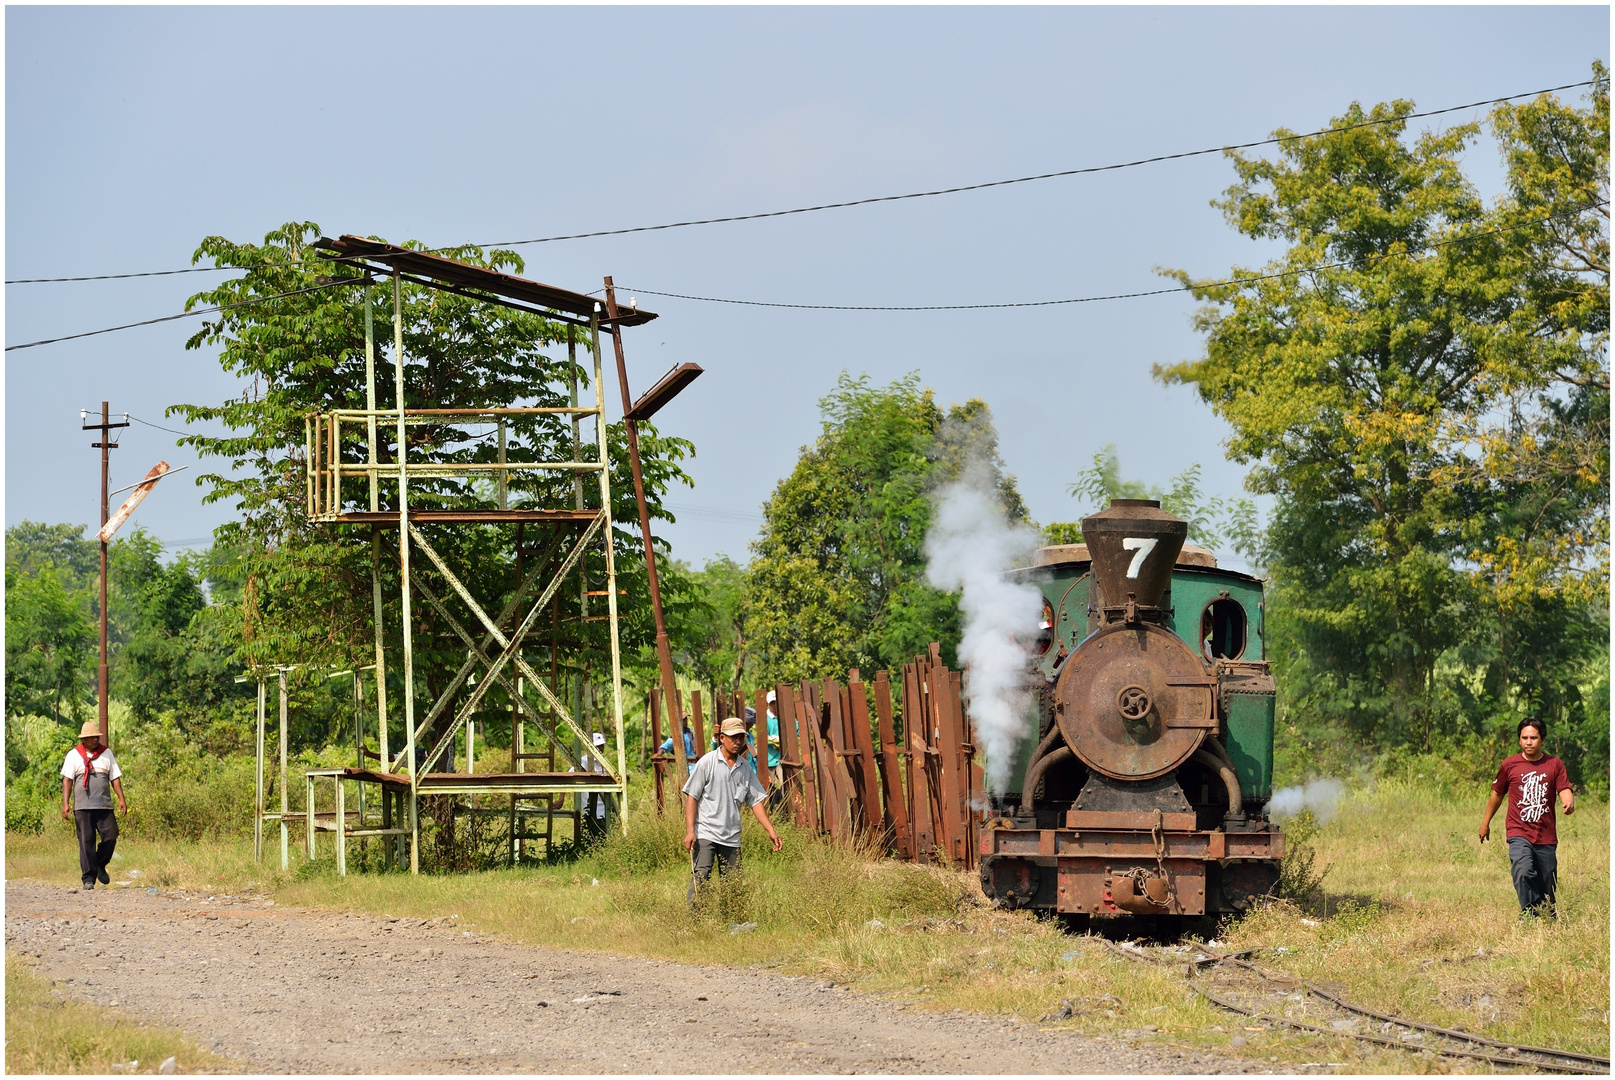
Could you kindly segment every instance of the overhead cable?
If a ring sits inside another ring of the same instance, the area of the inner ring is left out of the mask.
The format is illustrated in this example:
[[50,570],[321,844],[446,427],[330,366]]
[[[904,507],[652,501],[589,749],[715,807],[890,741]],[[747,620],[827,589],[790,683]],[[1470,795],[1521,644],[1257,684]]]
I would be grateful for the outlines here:
[[128,324],[8,346],[3,351],[8,352],[49,344],[73,340],[134,328],[162,323],[186,318],[236,309],[273,300],[307,293],[363,280],[357,278],[330,281],[301,289],[259,297],[231,304],[189,311]]
[[1433,110],[1371,120],[1299,134],[1155,156],[1099,166],[1092,166],[931,190],[806,206],[783,210],[682,221],[656,225],[632,227],[520,240],[510,240],[473,245],[484,248],[499,248],[674,229],[693,226],[774,218],[858,206],[918,199],[1027,183],[1043,180],[1121,170],[1150,164],[1254,148],[1459,111],[1593,84],[1593,79],[1575,83]]
[[151,423],[131,414],[126,414],[131,419],[145,426],[159,430],[187,437],[204,437],[197,433],[178,430]]
[[[758,307],[811,310],[903,312],[1031,308],[1080,304],[1181,293],[1185,291],[1185,286],[1053,300],[960,304],[909,305],[859,305],[813,304],[734,299],[667,292],[624,285],[618,287],[621,291],[711,303]],[[1250,284],[1353,266],[1349,260],[1207,283],[1197,283],[1192,287],[1208,289]],[[1587,210],[1607,206],[1607,202],[1593,202],[1562,213],[1532,219],[1511,225],[1434,242],[1427,246],[1432,250],[1508,232]],[[1375,263],[1398,257],[1418,259],[1409,252],[1392,252],[1373,258]]]
[[[1069,305],[1179,293],[1186,290],[1183,286],[1067,299],[943,305],[856,305],[810,304],[745,300],[694,295],[620,286],[621,291],[731,305],[810,310],[879,311],[930,311],[1028,308]],[[6,347],[5,352],[166,322],[193,316],[232,310],[268,301],[363,281],[363,277],[329,281],[307,288],[255,298],[232,304],[176,314],[129,324]],[[1503,233],[1608,205],[1605,201],[1595,201],[1563,212],[1526,220],[1512,225],[1434,242],[1427,246],[1433,250]],[[1194,288],[1212,288],[1255,283],[1352,266],[1349,260],[1198,285]],[[1414,258],[1408,252],[1393,252],[1375,257],[1374,263],[1395,257]]]
[[[249,266],[221,265],[193,267],[170,270],[45,278],[7,279],[3,284],[60,283],[139,278],[207,272],[230,271],[248,271],[262,269],[279,269],[299,266],[306,263],[327,266],[335,264],[353,264],[355,257],[320,254],[304,258],[264,264],[256,267]],[[430,249],[438,252],[454,249]]]
[[[1321,129],[1307,133],[1154,156],[1129,161],[902,194],[873,197],[780,210],[536,238],[469,245],[485,249],[509,247],[675,229],[694,226],[774,218],[858,206],[910,200],[989,189],[1050,179],[1121,170],[1151,164],[1272,145],[1330,134],[1439,115],[1591,85],[1595,80],[1583,81],[1459,105]],[[8,279],[3,284],[56,283],[122,279],[242,269],[227,265],[161,271],[45,278]],[[455,249],[446,247],[423,250],[436,253]]]

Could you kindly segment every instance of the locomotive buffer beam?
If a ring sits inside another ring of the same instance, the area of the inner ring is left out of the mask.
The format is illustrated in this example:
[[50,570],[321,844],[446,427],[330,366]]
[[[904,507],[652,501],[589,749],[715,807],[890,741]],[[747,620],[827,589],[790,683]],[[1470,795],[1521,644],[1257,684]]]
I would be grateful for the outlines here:
[[[1285,850],[1282,832],[1154,831],[1155,814],[1129,827],[1045,829],[988,828],[981,838],[981,874],[984,891],[1007,906],[1048,906],[1062,912],[1096,915],[1145,914],[1200,915],[1209,911],[1242,909],[1251,897],[1266,891]],[[1170,898],[1165,906],[1146,894],[1151,886],[1170,886]]]

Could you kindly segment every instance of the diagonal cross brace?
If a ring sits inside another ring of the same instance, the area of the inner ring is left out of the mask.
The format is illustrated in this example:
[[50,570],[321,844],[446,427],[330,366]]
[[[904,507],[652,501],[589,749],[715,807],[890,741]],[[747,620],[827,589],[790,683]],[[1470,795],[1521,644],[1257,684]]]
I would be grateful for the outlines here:
[[[491,668],[492,662],[482,647],[447,609],[443,601],[425,584],[417,579],[415,585],[427,600],[466,644],[470,654],[470,663],[480,660],[483,664]],[[424,771],[437,761],[465,722],[470,719],[470,714],[462,712],[441,736],[425,760]],[[500,672],[493,676],[530,716],[535,714],[505,673]],[[562,743],[560,747],[575,767],[582,768],[582,763],[569,745]],[[436,708],[434,715],[442,710]]]
[[[456,726],[473,712],[506,662],[513,662],[519,672],[533,684],[550,706],[554,714],[570,727],[584,745],[591,745],[591,740],[543,681],[519,655],[520,645],[541,611],[547,606],[562,582],[575,566],[605,518],[603,510],[590,523],[539,599],[517,629],[507,638],[487,616],[412,523],[410,527],[411,536],[488,628],[502,648],[485,678],[478,683],[456,718]],[[428,771],[446,744],[440,743],[436,751],[417,771]],[[598,756],[593,755],[613,783],[622,782]]]
[[[421,742],[432,724],[448,705],[474,669],[478,659],[476,652],[468,649],[467,657],[456,674],[426,717],[416,726],[415,737],[417,744]],[[523,598],[539,577],[546,563],[539,561],[516,589],[500,614],[498,621],[502,624],[517,611]],[[390,764],[391,771],[396,773],[406,756],[408,750],[400,750]],[[482,646],[485,650],[495,639],[491,633],[483,638]],[[553,542],[545,550],[546,554],[557,544]]]

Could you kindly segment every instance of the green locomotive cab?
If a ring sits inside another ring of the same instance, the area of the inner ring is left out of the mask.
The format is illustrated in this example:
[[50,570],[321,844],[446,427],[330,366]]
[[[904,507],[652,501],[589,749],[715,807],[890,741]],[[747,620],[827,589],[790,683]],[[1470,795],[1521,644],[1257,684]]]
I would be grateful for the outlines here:
[[1241,909],[1276,885],[1284,839],[1265,814],[1272,792],[1275,691],[1265,653],[1262,581],[1218,566],[1211,551],[1185,544],[1186,525],[1147,500],[1120,500],[1083,523],[1088,543],[1040,548],[1031,566],[1009,572],[1043,594],[1042,631],[1030,647],[1034,701],[992,823],[982,836],[982,888],[996,903],[1088,915],[1196,915]]

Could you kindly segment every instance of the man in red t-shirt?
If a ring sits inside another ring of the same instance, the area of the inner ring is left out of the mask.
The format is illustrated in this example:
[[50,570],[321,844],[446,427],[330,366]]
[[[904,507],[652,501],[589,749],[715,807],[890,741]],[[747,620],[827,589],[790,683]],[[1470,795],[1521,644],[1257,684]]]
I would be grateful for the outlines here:
[[1556,857],[1557,835],[1553,802],[1556,795],[1567,816],[1573,813],[1574,799],[1562,760],[1543,752],[1545,724],[1532,716],[1521,721],[1518,730],[1521,753],[1507,758],[1500,767],[1478,831],[1482,844],[1489,838],[1491,820],[1506,795],[1510,804],[1505,821],[1512,875],[1523,918],[1540,908],[1549,918],[1555,917],[1557,862]]

